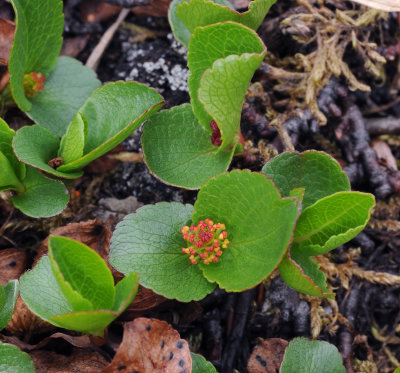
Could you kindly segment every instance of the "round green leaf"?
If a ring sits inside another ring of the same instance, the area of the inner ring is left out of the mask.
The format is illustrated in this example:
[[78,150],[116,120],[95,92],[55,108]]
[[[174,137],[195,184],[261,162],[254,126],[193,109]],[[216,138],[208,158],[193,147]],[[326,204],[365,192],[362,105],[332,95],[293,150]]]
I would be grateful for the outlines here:
[[375,204],[375,200],[373,195],[367,193],[355,192],[338,192],[323,198],[319,200],[312,205],[303,210],[297,223],[291,250],[292,253],[299,252],[306,256],[311,256],[325,253],[347,242],[353,238],[364,229],[370,217],[371,211]]
[[[5,301],[5,292],[3,287],[0,283],[0,313],[3,308]],[[1,326],[1,318],[0,320],[0,326]],[[0,328],[0,331],[3,327],[5,326],[1,327]]]
[[113,276],[103,259],[93,250],[79,242],[66,237],[51,236],[49,240],[49,254],[54,274],[61,289],[65,297],[69,300],[75,311],[102,310],[111,309],[113,305],[115,296]]
[[24,189],[23,185],[15,174],[13,167],[9,160],[4,153],[0,151],[0,169],[2,170],[0,176],[0,191],[6,190],[10,190],[23,191]]
[[217,373],[215,367],[202,356],[198,354],[192,353],[191,352],[192,364],[192,373]]
[[345,373],[345,369],[342,362],[342,358],[336,347],[333,345],[323,341],[310,341],[305,338],[294,338],[289,344],[285,351],[284,359],[280,369],[280,373],[297,373],[301,372],[314,373]]
[[16,16],[16,29],[12,48],[9,61],[10,83],[13,96],[20,109],[24,111],[30,111],[32,104],[25,95],[23,82],[25,73],[40,72],[47,76],[57,63],[57,57],[62,47],[63,15],[62,11],[63,3],[59,0],[45,0],[35,1],[11,0]]
[[174,185],[190,189],[197,189],[210,178],[226,170],[232,158],[234,149],[218,151],[220,149],[211,143],[210,133],[204,130],[194,115],[190,104],[185,104],[156,114],[145,124],[142,136],[142,143],[145,160],[150,171],[165,182]]
[[[212,82],[207,80],[203,94],[213,95],[218,94],[222,96],[220,100],[224,102],[224,107],[218,108],[221,110],[229,109],[231,111],[234,106],[234,113],[226,112],[223,118],[218,117],[219,121],[215,118],[222,134],[225,130],[225,121],[230,122],[230,116],[237,117],[237,111],[241,111],[244,96],[251,77],[254,71],[255,60],[262,59],[265,53],[265,47],[262,41],[253,30],[239,24],[232,22],[225,22],[225,23],[196,28],[190,40],[188,58],[188,64],[190,71],[188,83],[192,107],[194,112],[200,123],[206,130],[210,132],[210,123],[214,114],[213,107],[209,108],[205,108],[199,97],[200,82],[205,71],[212,68],[216,60],[225,58],[232,55],[253,54],[253,58],[245,57],[251,61],[249,67],[241,66],[244,71],[237,71],[238,63],[230,63],[227,72],[221,71],[222,60],[218,64],[218,71],[223,74],[216,82],[217,86],[212,86]],[[230,83],[240,87],[244,86],[242,75],[246,77],[250,76],[246,84],[245,91],[232,92],[229,88]],[[233,93],[234,105],[224,101],[229,99],[228,95]],[[235,83],[234,79],[239,79],[241,83]],[[236,124],[236,132],[238,131],[239,121]],[[235,106],[240,102],[240,107]]]
[[209,218],[215,222],[225,224],[230,243],[228,248],[223,250],[223,253],[218,262],[207,265],[200,263],[200,267],[207,279],[217,282],[220,286],[228,291],[240,291],[253,287],[269,275],[278,265],[289,245],[297,217],[299,213],[299,207],[296,200],[292,198],[282,198],[273,183],[262,174],[254,173],[244,170],[222,174],[212,179],[200,189],[194,208],[193,221],[196,225],[199,220]]
[[67,172],[61,172],[48,165],[48,162],[58,156],[58,149],[60,145],[60,139],[47,129],[38,125],[31,126],[26,126],[18,130],[13,140],[13,148],[18,159],[22,162],[31,166],[39,169],[57,177],[72,179],[80,177],[83,173],[81,171]]
[[93,70],[85,66],[78,60],[66,56],[58,58],[57,65],[46,80],[43,91],[38,93],[29,99],[32,104],[30,111],[26,113],[38,124],[50,130],[56,135],[61,136],[65,133],[68,125],[72,120],[74,116],[94,89],[98,88],[101,84]]
[[140,83],[131,81],[129,82],[121,82],[109,83],[98,89],[93,92],[79,111],[87,121],[87,137],[84,149],[84,156],[70,163],[60,166],[57,170],[61,172],[71,172],[79,170],[95,159],[99,157],[112,149],[120,143],[132,133],[142,123],[157,111],[164,103],[163,98],[155,90]]
[[334,298],[334,294],[329,291],[326,286],[326,278],[323,272],[319,268],[318,264],[310,257],[306,257],[301,255],[296,255],[295,261],[290,255],[286,254],[279,265],[279,271],[282,278],[288,286],[302,293],[314,296],[330,298]]
[[0,306],[0,330],[4,328],[7,325],[11,318],[14,310],[15,305],[18,295],[19,287],[18,280],[11,280],[5,285],[4,290],[0,284],[0,288],[4,291],[4,301],[2,306]]
[[215,288],[215,284],[211,283],[205,279],[199,267],[190,263],[187,256],[180,249],[186,245],[180,232],[181,228],[189,222],[193,211],[193,206],[174,203],[161,203],[142,207],[135,213],[127,216],[122,222],[118,224],[111,241],[110,254],[110,263],[118,270],[126,274],[134,271],[139,273],[141,284],[157,293],[169,298],[177,299],[186,302],[203,298]]
[[0,343],[0,371],[3,373],[35,373],[35,367],[28,354],[23,352],[13,345],[8,344]]
[[311,150],[302,153],[290,152],[283,153],[272,159],[263,167],[262,172],[272,179],[280,191],[283,196],[289,196],[292,190],[300,187],[305,189],[305,191],[302,203],[304,209],[322,198],[337,192],[344,191],[350,191],[350,184],[347,176],[335,159],[323,152]]
[[138,273],[133,272],[123,278],[115,287],[115,299],[112,308],[113,311],[117,312],[118,315],[122,313],[129,305],[135,297],[138,290],[139,282]]
[[50,179],[43,175],[37,170],[31,167],[26,167],[26,177],[23,181],[25,191],[12,197],[12,201],[14,206],[19,209],[25,214],[32,217],[48,217],[56,215],[62,212],[68,204],[69,198],[68,192],[62,182]]

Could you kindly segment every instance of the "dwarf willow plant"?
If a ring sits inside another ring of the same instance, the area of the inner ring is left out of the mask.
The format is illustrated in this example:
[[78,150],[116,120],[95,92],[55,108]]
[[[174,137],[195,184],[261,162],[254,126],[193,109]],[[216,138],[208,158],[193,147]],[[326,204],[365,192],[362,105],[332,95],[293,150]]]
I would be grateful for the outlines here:
[[325,153],[312,151],[303,153],[285,153],[269,162],[263,169],[264,174],[237,170],[212,178],[200,189],[194,206],[173,202],[144,206],[118,224],[111,241],[110,262],[115,268],[124,273],[138,271],[142,285],[166,297],[186,301],[202,299],[217,286],[228,291],[241,291],[253,287],[265,279],[277,268],[288,285],[301,292],[317,296],[330,297],[335,296],[327,289],[325,276],[311,257],[329,251],[353,238],[366,226],[375,198],[369,194],[350,191],[349,180],[336,161]]
[[240,135],[240,123],[241,111],[246,91],[254,73],[261,63],[266,53],[266,47],[254,30],[258,28],[274,0],[255,0],[250,5],[249,11],[241,14],[226,6],[204,0],[172,1],[169,14],[170,23],[176,38],[188,47],[188,66],[190,71],[188,82],[191,103],[166,110],[156,115],[145,125],[142,136],[142,143],[145,160],[151,172],[167,183],[190,189],[197,189],[211,177],[225,171],[228,167],[235,152],[241,152]]
[[136,82],[116,82],[107,84],[97,89],[90,95],[69,124],[65,133],[61,138],[41,125],[26,126],[18,130],[16,134],[1,120],[0,125],[0,161],[4,166],[5,173],[0,176],[0,190],[10,190],[15,192],[12,201],[14,205],[27,215],[35,217],[51,216],[61,212],[68,203],[69,197],[64,184],[50,178],[73,179],[80,177],[83,173],[82,168],[116,146],[132,133],[135,129],[163,105],[163,99],[155,90]]
[[11,280],[3,287],[0,283],[0,331],[7,325],[11,318],[16,302],[18,295],[19,285],[17,280]]
[[23,111],[38,124],[49,129],[57,135],[62,136],[73,117],[93,90],[101,85],[94,72],[75,59],[68,57],[58,57],[62,46],[63,18],[62,8],[64,3],[60,0],[42,0],[38,1],[18,0],[11,0],[15,13],[16,30],[9,60],[10,86],[5,91],[11,90],[12,96],[19,108]]
[[94,335],[103,336],[104,329],[125,310],[135,297],[138,287],[138,278],[136,273],[130,273],[114,286],[114,280],[111,272],[104,260],[94,251],[82,243],[63,237],[51,236],[48,242],[49,256],[42,257],[33,269],[22,276],[20,280],[20,286],[21,296],[30,310],[43,319],[55,326]]

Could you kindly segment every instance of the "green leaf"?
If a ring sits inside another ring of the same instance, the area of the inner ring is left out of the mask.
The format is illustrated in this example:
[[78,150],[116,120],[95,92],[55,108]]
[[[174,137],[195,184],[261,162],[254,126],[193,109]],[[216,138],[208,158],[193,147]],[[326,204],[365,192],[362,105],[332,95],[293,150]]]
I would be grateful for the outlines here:
[[238,135],[242,108],[245,96],[248,86],[255,71],[261,63],[264,57],[264,52],[257,54],[244,54],[240,56],[233,55],[229,56],[222,60],[217,60],[213,65],[212,69],[205,71],[201,80],[198,93],[200,101],[204,104],[205,109],[218,124],[221,134],[222,144],[219,149],[222,149],[238,142]]
[[59,57],[56,66],[47,79],[44,85],[44,90],[29,99],[32,104],[30,111],[27,114],[38,124],[50,130],[55,134],[59,136],[64,135],[68,125],[72,120],[74,116],[85,101],[93,91],[95,89],[101,86],[101,82],[96,77],[95,71],[85,66],[79,61],[69,57]]
[[[183,3],[189,0],[173,0],[170,4],[168,15],[169,22],[175,38],[182,44],[187,47],[188,46],[191,33],[183,23],[179,19],[176,14],[178,6]],[[218,0],[214,3],[233,9],[232,5],[226,0]]]
[[219,4],[206,0],[192,0],[189,2],[183,1],[172,3],[170,10],[171,14],[170,18],[170,22],[176,38],[187,46],[191,34],[196,28],[226,21],[231,21],[243,24],[255,30],[260,26],[270,8],[277,0],[255,0],[250,3],[249,10],[243,13],[238,12],[229,7],[225,4]]
[[77,113],[68,127],[66,134],[62,137],[58,154],[62,159],[64,163],[69,163],[74,161],[82,157],[85,143],[85,140],[87,136],[87,123],[84,117],[79,113]]
[[[49,256],[42,257],[34,268],[21,277],[21,296],[29,308],[38,316],[56,326],[90,334],[102,336],[107,325],[120,315],[132,301],[137,291],[138,286],[136,274],[131,274],[119,282],[122,283],[115,288],[116,295],[114,300],[114,294],[107,294],[108,290],[104,291],[104,284],[107,280],[99,279],[104,273],[103,268],[97,263],[98,257],[93,260],[94,256],[88,253],[89,248],[81,244],[73,243],[74,248],[70,250],[69,238],[50,237],[53,254],[58,251],[56,255],[60,260],[56,263],[61,263],[60,267],[72,265],[62,273],[75,278],[70,282],[89,298],[93,303],[99,307],[101,302],[106,308],[109,302],[114,309],[89,310],[76,312],[64,294],[53,271]],[[108,267],[106,278],[112,277]],[[86,289],[85,285],[91,289],[98,287],[95,292]],[[82,264],[76,265],[78,255]],[[82,284],[76,284],[77,279],[82,279]],[[96,285],[90,282],[96,280]]]
[[234,149],[218,151],[220,149],[211,143],[210,133],[204,130],[194,115],[190,105],[186,104],[155,114],[144,127],[142,137],[142,144],[145,161],[150,171],[165,182],[174,185],[190,189],[197,189],[210,178],[226,170],[232,158]]
[[286,254],[279,266],[280,275],[287,285],[302,293],[314,296],[330,298],[334,299],[334,294],[327,289],[326,284],[326,278],[323,272],[319,268],[318,264],[310,257],[308,257],[297,254],[295,260],[290,255]]
[[132,272],[121,280],[118,283],[115,288],[115,299],[112,308],[115,312],[122,313],[133,300],[135,297],[138,290],[139,282],[138,273]]
[[27,373],[35,373],[35,368],[33,363],[28,354],[23,352],[19,350],[16,346],[9,344],[0,343],[0,371],[3,373],[16,373],[20,372]]
[[223,250],[223,254],[217,262],[206,265],[199,263],[201,269],[208,280],[217,282],[219,286],[229,291],[240,291],[253,287],[269,275],[278,265],[288,247],[299,211],[297,200],[290,198],[281,198],[274,184],[262,174],[254,173],[244,170],[222,174],[212,179],[200,189],[194,208],[193,221],[196,225],[199,220],[209,218],[215,222],[225,224],[230,243],[228,248]]
[[13,147],[16,155],[20,161],[57,177],[72,179],[82,176],[82,171],[61,172],[48,165],[48,162],[58,156],[58,151],[60,144],[60,139],[47,129],[38,125],[34,125],[32,126],[25,126],[19,130],[17,132],[13,140]]
[[61,49],[62,43],[63,22],[62,1],[58,0],[24,1],[22,0],[11,0],[16,16],[16,30],[15,34],[9,62],[10,82],[13,96],[20,109],[24,111],[29,111],[32,105],[25,95],[23,82],[25,73],[36,72],[40,72],[47,76],[53,69],[57,62],[57,57]]
[[25,214],[32,217],[48,217],[56,215],[63,211],[67,205],[69,200],[69,194],[62,182],[50,179],[43,175],[35,169],[28,166],[26,170],[27,172],[26,177],[23,181],[25,191],[12,197],[12,201],[14,206],[19,209]]
[[280,371],[282,373],[297,373],[301,372],[314,373],[345,373],[345,369],[342,362],[342,358],[335,346],[323,341],[310,341],[305,338],[294,338],[289,344],[285,351],[284,359],[281,366]]
[[118,270],[126,274],[134,271],[139,273],[141,284],[157,293],[169,298],[177,299],[185,302],[202,299],[216,287],[206,280],[198,266],[191,265],[186,255],[182,253],[181,248],[186,245],[180,232],[181,228],[189,222],[194,206],[172,202],[145,206],[139,209],[133,214],[127,216],[122,222],[118,224],[112,238],[110,250],[110,263]]
[[303,210],[297,223],[292,246],[292,254],[298,252],[307,256],[311,256],[325,253],[349,241],[362,231],[370,218],[371,211],[375,204],[375,200],[372,194],[358,192],[339,192],[318,200],[314,204]]
[[118,316],[115,312],[111,311],[103,310],[97,310],[95,311],[86,311],[74,312],[66,314],[53,316],[51,318],[51,323],[60,327],[64,328],[78,331],[83,333],[95,335],[103,337],[104,333],[104,329]]
[[69,313],[74,311],[73,308],[63,294],[52,271],[50,260],[48,256],[43,256],[33,269],[20,277],[20,293],[22,298],[31,311],[44,320],[62,328],[61,325],[51,320],[52,317],[57,315]]
[[198,354],[192,353],[191,352],[192,364],[192,373],[217,373],[215,367],[202,356]]
[[6,326],[10,320],[12,316],[18,295],[19,287],[18,280],[11,280],[6,284],[4,288],[0,285],[0,288],[3,289],[4,301],[2,307],[0,304],[0,330]]
[[115,293],[113,277],[105,262],[96,252],[80,242],[64,237],[51,236],[49,240],[49,256],[51,261],[53,272],[64,295],[68,299],[75,311],[85,311],[92,310],[111,309],[114,302]]
[[0,191],[9,190],[24,191],[24,186],[17,177],[11,164],[6,156],[0,150],[0,167],[1,171],[0,178]]
[[132,133],[142,123],[157,111],[164,103],[163,99],[155,90],[137,82],[117,82],[107,84],[93,92],[79,111],[86,119],[88,123],[87,131],[88,135],[84,150],[84,156],[77,160],[68,164],[59,166],[58,171],[63,172],[72,172],[81,169],[89,163],[112,149],[120,143]]
[[[231,126],[233,121],[238,119],[237,112],[241,112],[245,92],[256,67],[257,61],[261,62],[265,52],[265,46],[255,32],[242,25],[230,22],[196,28],[190,41],[188,59],[188,64],[190,71],[188,83],[193,110],[201,125],[210,133],[210,124],[213,115],[217,114],[216,121],[221,131],[225,144],[229,141],[228,135],[232,130]],[[208,103],[204,106],[199,97],[200,83],[204,73],[209,69],[213,69],[207,73],[207,78],[202,87],[202,99]],[[247,53],[252,55],[246,55],[241,59],[229,57],[227,64],[227,70],[223,71],[225,60],[217,61],[233,55],[239,56]],[[222,95],[218,100],[220,106],[216,109],[210,100],[217,95]],[[233,92],[230,85],[236,86],[237,91]],[[247,60],[250,66],[241,66]],[[239,122],[235,122],[237,135]],[[210,79],[216,78],[215,85]],[[232,104],[229,97],[233,93]],[[223,115],[223,110],[231,110]],[[223,74],[219,78],[216,74]],[[236,78],[240,82],[235,82]]]
[[14,130],[10,129],[8,125],[5,121],[0,118],[0,152],[2,152],[9,161],[18,180],[22,181],[25,177],[26,174],[25,165],[18,160],[15,155],[11,145],[15,132]]
[[306,189],[302,203],[304,209],[322,198],[337,192],[344,191],[350,191],[350,184],[347,176],[335,159],[323,152],[311,150],[301,153],[289,152],[283,153],[272,159],[263,167],[262,172],[272,179],[280,191],[283,196],[289,196],[291,190],[301,187]]

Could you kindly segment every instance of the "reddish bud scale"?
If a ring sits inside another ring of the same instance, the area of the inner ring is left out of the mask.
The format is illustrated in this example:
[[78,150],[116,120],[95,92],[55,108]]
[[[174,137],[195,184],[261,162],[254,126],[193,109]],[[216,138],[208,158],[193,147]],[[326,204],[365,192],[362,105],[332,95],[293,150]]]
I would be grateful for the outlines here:
[[26,96],[31,97],[35,96],[37,92],[39,92],[43,91],[46,78],[43,73],[37,72],[32,72],[27,74],[26,75],[25,73],[23,82],[24,86],[24,91],[26,95]]
[[182,227],[181,232],[182,236],[188,244],[188,247],[182,249],[183,254],[189,255],[189,260],[192,264],[196,264],[200,261],[207,265],[213,262],[217,262],[222,254],[222,250],[227,248],[229,244],[229,240],[227,238],[227,233],[225,230],[225,225],[221,223],[214,223],[211,219],[200,220],[197,225],[186,226]]
[[220,130],[217,124],[213,119],[210,124],[210,127],[212,131],[211,139],[211,143],[214,145],[219,147],[222,143],[221,134]]

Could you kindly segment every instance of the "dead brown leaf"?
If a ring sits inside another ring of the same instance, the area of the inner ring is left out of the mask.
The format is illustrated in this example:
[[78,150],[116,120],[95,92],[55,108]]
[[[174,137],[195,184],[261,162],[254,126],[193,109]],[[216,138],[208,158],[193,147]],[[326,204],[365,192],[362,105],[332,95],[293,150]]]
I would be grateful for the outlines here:
[[15,26],[14,22],[8,20],[0,17],[0,65],[7,65],[9,58],[15,31]]
[[122,7],[110,4],[103,1],[93,0],[86,0],[80,3],[80,13],[82,22],[86,22],[91,23],[101,22],[110,18],[117,14],[121,11]]
[[3,286],[9,281],[15,279],[19,279],[20,275],[24,272],[27,262],[27,255],[25,251],[16,249],[5,249],[0,251],[0,282]]
[[192,369],[192,363],[188,343],[184,340],[180,339],[179,333],[164,321],[154,319],[138,318],[131,322],[124,324],[124,331],[123,340],[111,364],[102,371],[102,373],[124,373],[137,371],[143,373],[153,373],[157,372],[170,373],[191,373]]
[[254,349],[248,362],[247,370],[251,373],[274,373],[279,371],[281,364],[283,360],[285,350],[288,344],[288,341],[278,338],[271,338],[263,340],[259,345],[257,345]]
[[396,160],[387,142],[381,140],[375,139],[371,142],[371,146],[374,150],[377,155],[379,163],[385,166],[394,171],[398,170]]
[[35,351],[30,353],[30,356],[36,368],[36,373],[74,373],[78,372],[93,373],[98,373],[108,364],[105,358],[97,352],[84,350],[77,350],[68,356],[61,355],[51,351]]
[[[99,254],[103,259],[107,258],[109,250],[109,245],[112,234],[111,232],[100,219],[95,219],[84,222],[76,223],[71,223],[65,226],[57,228],[50,233],[53,235],[67,237],[78,241],[88,246]],[[42,244],[35,259],[35,264],[40,258],[40,257],[47,254],[48,250],[47,246],[49,237],[47,237]]]
[[143,287],[140,285],[136,296],[132,303],[130,304],[126,310],[121,316],[121,320],[131,320],[134,318],[142,316],[144,312],[148,312],[148,311],[156,308],[160,305],[169,300],[162,296],[155,293],[151,290]]

